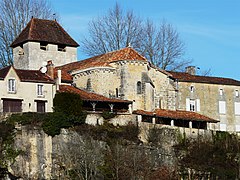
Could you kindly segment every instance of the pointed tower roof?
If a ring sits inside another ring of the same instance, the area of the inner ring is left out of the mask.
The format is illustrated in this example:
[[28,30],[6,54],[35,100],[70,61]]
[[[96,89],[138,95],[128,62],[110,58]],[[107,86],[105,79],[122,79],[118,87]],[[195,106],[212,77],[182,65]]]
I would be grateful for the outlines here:
[[28,41],[43,42],[65,45],[75,47],[79,46],[79,44],[71,38],[69,34],[65,31],[57,21],[53,20],[48,20],[42,19],[32,18],[25,28],[22,31],[19,35],[14,41],[11,45],[11,47],[15,47],[23,43]]

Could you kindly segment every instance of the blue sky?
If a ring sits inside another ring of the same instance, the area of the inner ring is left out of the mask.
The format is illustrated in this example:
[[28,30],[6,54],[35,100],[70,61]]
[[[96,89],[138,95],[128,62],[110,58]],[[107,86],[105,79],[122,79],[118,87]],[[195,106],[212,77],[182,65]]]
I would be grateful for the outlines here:
[[[60,16],[60,22],[63,26],[78,43],[82,36],[86,36],[88,29],[88,22],[94,18],[103,15],[118,2],[124,10],[133,10],[134,13],[144,19],[149,17],[157,24],[163,19],[165,19],[175,27],[179,33],[181,38],[186,43],[186,53],[185,57],[193,60],[193,64],[203,70],[210,68],[213,76],[228,77],[240,80],[240,25],[240,0],[119,0],[117,1],[111,0],[49,0],[55,10]],[[78,59],[80,60],[86,58],[79,49]]]

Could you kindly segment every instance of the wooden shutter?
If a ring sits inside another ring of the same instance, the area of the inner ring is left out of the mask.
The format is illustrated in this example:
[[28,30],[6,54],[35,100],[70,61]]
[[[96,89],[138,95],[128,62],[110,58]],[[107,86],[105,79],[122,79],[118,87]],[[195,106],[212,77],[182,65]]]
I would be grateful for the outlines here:
[[186,111],[190,111],[190,99],[188,98],[186,98]]
[[22,100],[8,99],[4,99],[3,102],[3,112],[22,112]]
[[226,114],[226,102],[224,101],[219,101],[219,113],[222,114]]
[[196,99],[196,105],[197,107],[196,108],[197,112],[200,112],[200,99]]
[[235,111],[235,115],[240,115],[240,102],[235,102],[234,105]]

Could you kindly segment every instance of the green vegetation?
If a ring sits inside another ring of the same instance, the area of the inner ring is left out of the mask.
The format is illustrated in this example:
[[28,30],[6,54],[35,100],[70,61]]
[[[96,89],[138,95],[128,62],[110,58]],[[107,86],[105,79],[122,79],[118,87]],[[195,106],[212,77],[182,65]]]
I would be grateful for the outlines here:
[[213,140],[200,139],[194,140],[189,140],[185,142],[187,143],[177,144],[176,149],[177,157],[179,157],[179,161],[181,165],[182,174],[187,173],[186,168],[190,168],[194,173],[192,173],[192,179],[198,179],[207,178],[206,174],[212,178],[209,179],[239,179],[240,155],[240,141],[236,135],[225,132],[218,132],[213,135]]
[[107,111],[103,111],[102,113],[102,117],[106,120],[108,120],[115,117],[116,115],[116,113],[111,112]]
[[54,112],[60,112],[66,115],[75,116],[81,116],[82,114],[82,105],[83,103],[79,95],[77,94],[65,92],[61,92],[63,93],[57,93],[55,96],[54,101],[53,99]]
[[14,114],[9,118],[8,122],[12,124],[13,125],[16,123],[23,125],[29,125],[38,126],[42,127],[45,133],[51,136],[59,135],[61,130],[61,128],[67,128],[86,123],[85,122],[86,117],[87,113],[82,110],[82,101],[79,95],[70,93],[57,93],[54,99],[54,112],[52,113],[33,113],[31,112],[19,114]]
[[21,152],[21,151],[14,148],[14,136],[15,134],[14,127],[15,126],[10,123],[6,122],[1,122],[0,125],[0,178],[3,178],[5,173],[7,172],[7,167],[10,162],[10,164],[14,163],[15,159]]
[[132,142],[139,143],[138,135],[139,133],[139,128],[136,126],[132,124],[130,124],[123,126],[115,126],[112,124],[105,121],[103,125],[93,126],[89,125],[77,126],[73,128],[81,135],[87,134],[96,140],[100,140],[108,143],[109,144],[116,143],[116,142],[120,143],[124,144],[122,143]]

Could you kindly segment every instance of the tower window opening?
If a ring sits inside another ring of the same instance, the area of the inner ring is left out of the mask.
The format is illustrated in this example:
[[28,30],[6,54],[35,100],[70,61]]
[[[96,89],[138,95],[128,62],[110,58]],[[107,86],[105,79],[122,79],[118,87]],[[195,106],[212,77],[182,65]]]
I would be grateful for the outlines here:
[[45,42],[41,42],[40,45],[40,49],[46,51],[47,50],[47,46],[49,44]]
[[66,52],[66,45],[58,45],[58,51]]

